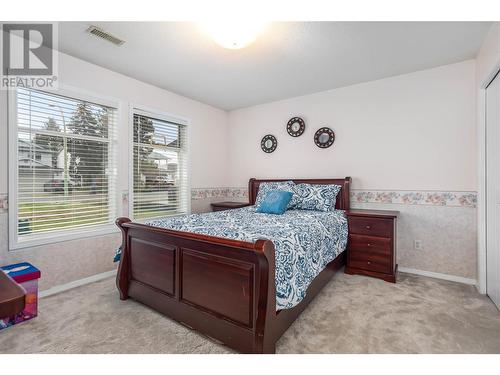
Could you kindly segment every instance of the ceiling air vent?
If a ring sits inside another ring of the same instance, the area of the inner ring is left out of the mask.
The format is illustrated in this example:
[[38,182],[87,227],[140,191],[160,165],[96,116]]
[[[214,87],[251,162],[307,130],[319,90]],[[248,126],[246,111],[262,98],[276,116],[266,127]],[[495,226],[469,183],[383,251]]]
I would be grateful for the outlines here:
[[87,30],[90,34],[108,41],[118,46],[120,46],[125,43],[125,41],[118,38],[99,28],[95,26],[90,26]]

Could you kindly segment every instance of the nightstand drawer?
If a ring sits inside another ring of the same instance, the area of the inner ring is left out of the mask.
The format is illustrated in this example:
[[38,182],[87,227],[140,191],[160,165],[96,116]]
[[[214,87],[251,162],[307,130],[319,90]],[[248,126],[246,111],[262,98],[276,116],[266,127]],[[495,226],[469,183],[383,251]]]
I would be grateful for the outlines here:
[[350,233],[353,233],[366,235],[386,237],[391,237],[393,232],[393,221],[389,219],[378,219],[359,217],[351,217],[349,220],[349,229]]
[[361,235],[349,234],[349,251],[352,253],[377,254],[387,258],[392,252],[392,248],[391,239],[389,238],[376,237]]
[[391,272],[391,263],[383,258],[372,258],[368,256],[364,256],[361,252],[359,257],[353,255],[355,254],[351,254],[350,267],[357,268],[365,270],[378,272],[390,274]]

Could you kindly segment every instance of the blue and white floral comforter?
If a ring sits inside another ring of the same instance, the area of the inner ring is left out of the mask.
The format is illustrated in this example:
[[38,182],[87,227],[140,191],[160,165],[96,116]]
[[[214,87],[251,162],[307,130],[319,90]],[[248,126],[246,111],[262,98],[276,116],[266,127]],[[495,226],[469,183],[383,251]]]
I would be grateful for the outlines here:
[[332,212],[309,211],[303,210],[288,210],[282,215],[274,215],[255,212],[255,205],[244,208],[208,213],[161,218],[145,222],[149,225],[165,228],[251,242],[255,242],[259,239],[269,239],[274,243],[276,262],[276,278],[277,310],[290,308],[296,305],[305,297],[307,288],[313,279],[324,269],[327,264],[346,249],[348,230],[347,221],[344,211],[336,210]]

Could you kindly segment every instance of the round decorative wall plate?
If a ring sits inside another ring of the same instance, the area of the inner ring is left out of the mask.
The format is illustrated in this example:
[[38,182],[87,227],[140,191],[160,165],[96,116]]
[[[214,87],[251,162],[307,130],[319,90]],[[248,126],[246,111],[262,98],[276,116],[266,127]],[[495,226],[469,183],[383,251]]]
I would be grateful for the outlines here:
[[267,153],[271,153],[275,151],[277,147],[277,140],[275,136],[270,134],[268,134],[263,137],[261,141],[261,147],[263,151]]
[[293,137],[297,137],[303,134],[305,130],[305,123],[303,119],[299,117],[293,117],[288,121],[287,126],[287,131],[289,135]]
[[314,141],[316,145],[320,148],[327,148],[331,146],[334,142],[335,140],[335,135],[332,129],[331,129],[327,127],[323,127],[319,129],[315,133],[314,137]]

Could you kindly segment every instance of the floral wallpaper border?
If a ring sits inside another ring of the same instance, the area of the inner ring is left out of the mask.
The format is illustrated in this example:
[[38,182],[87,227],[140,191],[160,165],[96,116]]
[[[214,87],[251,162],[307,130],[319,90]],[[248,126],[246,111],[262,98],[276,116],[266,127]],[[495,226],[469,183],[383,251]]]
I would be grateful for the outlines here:
[[0,194],[0,213],[6,213],[8,210],[8,195],[6,194]]
[[[393,204],[416,205],[448,206],[453,207],[477,207],[477,192],[432,191],[376,190],[361,190],[353,189],[351,192],[351,203],[374,203]],[[248,192],[247,188],[239,187],[241,188],[198,188],[192,189],[192,200],[198,200],[212,198],[244,198],[248,197]]]
[[[433,191],[409,191],[369,190],[361,190],[353,189],[351,192],[351,203],[371,203],[394,204],[417,205],[447,206],[452,207],[477,207],[477,192],[471,192]],[[222,187],[220,188],[195,188],[191,189],[191,196],[192,200],[200,200],[214,198],[248,198],[248,189],[241,187]],[[122,214],[128,216],[128,207],[129,195],[127,190],[122,191],[122,205],[123,209]],[[8,210],[8,194],[0,194],[0,213],[6,213]]]
[[477,207],[477,192],[424,191],[410,191],[362,190],[353,189],[351,192],[351,203],[377,203],[392,204],[425,205],[441,206],[462,207]]
[[195,188],[191,189],[191,196],[192,200],[199,200],[213,198],[244,198],[248,197],[248,188],[238,188],[222,187],[220,188]]

